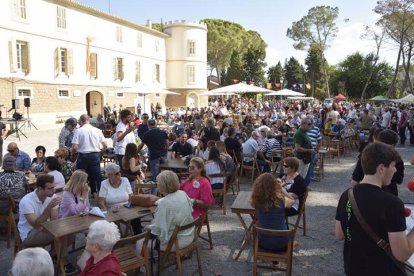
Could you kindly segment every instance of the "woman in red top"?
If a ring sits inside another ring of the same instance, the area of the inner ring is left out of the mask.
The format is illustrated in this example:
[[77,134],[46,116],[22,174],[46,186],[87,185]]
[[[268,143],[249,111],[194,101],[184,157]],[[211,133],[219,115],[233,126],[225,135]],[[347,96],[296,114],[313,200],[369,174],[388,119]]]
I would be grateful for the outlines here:
[[[81,257],[81,259],[87,258],[88,254],[90,256],[87,260],[82,272],[78,275],[83,276],[106,275],[121,276],[122,274],[120,264],[116,254],[111,251],[116,242],[120,239],[120,235],[118,227],[114,223],[110,223],[104,220],[99,220],[90,225],[84,253]],[[82,267],[82,262],[80,259],[77,264]]]
[[195,219],[204,214],[207,208],[211,206],[214,202],[214,198],[212,194],[212,190],[210,182],[206,175],[206,171],[204,165],[204,163],[202,159],[198,157],[195,157],[190,160],[189,171],[190,175],[189,178],[180,185],[180,189],[186,192],[189,197],[193,200],[193,210],[192,215],[194,219]]

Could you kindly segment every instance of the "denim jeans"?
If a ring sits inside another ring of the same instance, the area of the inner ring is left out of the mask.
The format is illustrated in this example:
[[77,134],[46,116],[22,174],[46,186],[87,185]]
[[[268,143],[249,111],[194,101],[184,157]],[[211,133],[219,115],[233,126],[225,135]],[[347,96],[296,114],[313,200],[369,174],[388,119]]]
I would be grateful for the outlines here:
[[400,140],[400,144],[404,145],[405,144],[406,136],[405,131],[406,133],[406,127],[399,127],[399,134]]
[[319,156],[319,154],[317,153],[313,153],[311,156],[311,161],[309,165],[308,171],[306,177],[304,181],[305,181],[305,185],[308,186],[310,183],[310,181],[313,177],[314,179],[314,171],[315,161]]
[[[156,182],[156,178],[159,173],[160,164],[165,162],[166,160],[166,156],[164,156],[157,158],[148,160],[148,164],[150,168],[151,174],[151,180],[155,182]],[[152,194],[156,194],[156,193],[158,189],[156,188],[154,189],[152,189],[151,192]]]
[[76,164],[76,168],[79,169],[84,170],[88,175],[89,186],[90,186],[92,194],[99,191],[102,179],[101,175],[100,160],[100,153],[98,152],[93,152],[91,153],[79,153],[78,156]]

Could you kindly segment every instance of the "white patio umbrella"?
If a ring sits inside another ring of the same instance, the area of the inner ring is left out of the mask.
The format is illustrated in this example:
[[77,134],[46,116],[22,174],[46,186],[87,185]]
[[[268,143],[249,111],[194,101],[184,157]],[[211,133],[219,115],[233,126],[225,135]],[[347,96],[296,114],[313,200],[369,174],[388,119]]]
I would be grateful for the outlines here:
[[237,94],[230,92],[217,92],[205,91],[207,92],[203,92],[198,95],[203,96],[233,96]]
[[266,93],[273,92],[273,90],[271,90],[256,86],[242,83],[237,83],[239,84],[235,84],[222,87],[211,90],[208,92],[215,93],[242,93]]
[[288,89],[284,89],[277,91],[273,91],[270,93],[266,94],[266,96],[287,96],[296,97],[305,96],[305,94],[303,93],[298,92]]
[[145,113],[145,97],[147,94],[151,94],[172,95],[181,95],[178,93],[174,92],[164,89],[157,85],[147,84],[139,84],[135,86],[114,91],[113,93],[118,93],[135,94],[139,95],[142,94],[144,98],[144,106],[143,108]]

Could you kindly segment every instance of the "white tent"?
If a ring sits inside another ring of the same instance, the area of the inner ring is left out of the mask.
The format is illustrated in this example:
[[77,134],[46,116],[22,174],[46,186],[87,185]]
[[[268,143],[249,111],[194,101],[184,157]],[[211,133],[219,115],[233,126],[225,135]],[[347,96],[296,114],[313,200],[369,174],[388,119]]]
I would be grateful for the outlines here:
[[312,97],[289,97],[286,99],[291,100],[303,100],[308,101],[312,101],[315,99]]
[[239,84],[230,85],[211,90],[209,91],[213,94],[218,93],[266,93],[273,92],[273,90],[271,90],[256,86],[242,83],[237,83]]
[[414,95],[412,94],[408,94],[408,95],[402,98],[398,99],[397,99],[391,100],[395,102],[408,103],[414,103]]
[[298,92],[288,89],[284,89],[282,90],[276,91],[272,91],[272,92],[265,95],[266,96],[289,96],[296,97],[305,96],[305,94],[303,93]]
[[230,92],[217,92],[205,91],[207,92],[203,92],[198,95],[203,96],[233,96],[237,94]]

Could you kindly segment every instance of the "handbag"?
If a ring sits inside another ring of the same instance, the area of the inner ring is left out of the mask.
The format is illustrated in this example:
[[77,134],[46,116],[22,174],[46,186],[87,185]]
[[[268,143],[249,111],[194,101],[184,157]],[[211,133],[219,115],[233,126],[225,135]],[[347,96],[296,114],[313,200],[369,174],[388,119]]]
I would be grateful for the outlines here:
[[362,216],[359,209],[354,196],[353,190],[352,188],[348,190],[348,198],[352,208],[352,210],[358,222],[364,231],[369,235],[371,239],[375,241],[378,246],[386,253],[397,267],[406,275],[414,275],[414,268],[407,262],[403,263],[399,261],[393,256],[391,251],[390,244],[386,241],[377,235],[372,229],[366,222]]
[[149,194],[141,194],[137,195],[132,195],[130,199],[131,204],[135,206],[146,207],[150,207],[155,205],[155,202],[160,198],[156,196]]

